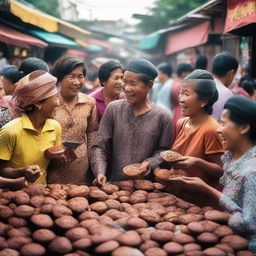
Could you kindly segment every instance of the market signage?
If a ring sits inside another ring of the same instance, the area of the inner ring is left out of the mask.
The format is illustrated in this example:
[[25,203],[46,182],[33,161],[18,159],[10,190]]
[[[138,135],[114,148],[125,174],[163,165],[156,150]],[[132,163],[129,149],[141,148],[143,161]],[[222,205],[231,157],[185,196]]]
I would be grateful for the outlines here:
[[254,0],[228,0],[228,5],[226,17],[224,32],[228,32],[232,30],[236,29],[251,23],[256,23],[256,1]]

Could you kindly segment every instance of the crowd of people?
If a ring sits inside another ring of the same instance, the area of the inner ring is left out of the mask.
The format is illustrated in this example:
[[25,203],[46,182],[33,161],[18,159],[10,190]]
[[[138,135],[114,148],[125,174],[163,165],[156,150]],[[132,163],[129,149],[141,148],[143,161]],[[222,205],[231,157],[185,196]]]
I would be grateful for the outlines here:
[[[43,60],[36,58],[26,58],[19,67],[9,65],[0,72],[0,188],[20,189],[28,183],[90,184],[92,174],[94,184],[101,186],[108,182],[118,181],[128,179],[122,170],[131,163],[140,163],[139,168],[145,179],[153,180],[155,168],[167,168],[171,170],[180,170],[182,174],[169,179],[166,184],[168,191],[187,201],[200,206],[210,205],[216,208],[221,208],[231,213],[229,224],[239,233],[245,236],[250,242],[250,249],[256,252],[256,209],[254,201],[256,198],[255,179],[256,153],[256,116],[255,81],[248,77],[241,78],[239,82],[234,79],[238,68],[238,61],[230,54],[222,51],[213,58],[211,73],[206,70],[207,59],[201,56],[194,67],[186,63],[178,64],[176,77],[172,77],[172,68],[165,62],[156,67],[146,59],[131,60],[125,67],[117,60],[107,61],[99,67],[98,74],[100,86],[83,92],[86,81],[86,70],[84,61],[72,56],[63,56],[57,60],[51,71]],[[161,152],[170,149],[184,156],[174,163],[168,163],[160,156]],[[58,158],[51,158],[44,152],[53,147],[61,147],[67,153]]]

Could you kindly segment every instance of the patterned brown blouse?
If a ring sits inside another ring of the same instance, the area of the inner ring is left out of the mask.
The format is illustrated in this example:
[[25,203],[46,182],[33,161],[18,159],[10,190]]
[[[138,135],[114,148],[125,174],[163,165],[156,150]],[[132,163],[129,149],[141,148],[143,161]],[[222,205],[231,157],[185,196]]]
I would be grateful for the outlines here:
[[54,163],[50,164],[48,172],[48,183],[73,184],[82,184],[87,183],[86,178],[86,174],[89,164],[89,155],[90,149],[93,144],[96,133],[98,128],[97,115],[95,100],[91,97],[82,93],[78,93],[78,101],[74,108],[70,111],[69,107],[61,95],[59,94],[60,105],[57,109],[54,118],[56,120],[61,124],[62,128],[62,141],[65,142],[65,141],[82,142],[82,144],[75,149],[75,153],[77,158],[74,162],[63,164],[58,163]]

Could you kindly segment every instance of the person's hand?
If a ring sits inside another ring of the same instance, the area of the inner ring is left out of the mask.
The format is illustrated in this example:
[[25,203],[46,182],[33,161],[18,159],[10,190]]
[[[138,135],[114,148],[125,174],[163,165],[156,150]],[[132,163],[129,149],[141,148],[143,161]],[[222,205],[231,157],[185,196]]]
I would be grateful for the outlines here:
[[104,186],[106,182],[106,176],[105,175],[100,173],[101,174],[98,174],[96,178],[93,182],[94,185],[97,186]]
[[32,165],[22,168],[21,169],[21,170],[27,181],[32,182],[36,181],[40,176],[41,174],[41,170],[39,166],[37,165]]
[[141,175],[146,176],[149,174],[150,170],[150,165],[148,161],[144,161],[144,163],[143,161],[138,169],[140,170]]
[[190,156],[184,156],[184,157],[178,160],[173,163],[173,167],[176,169],[181,169],[185,170],[190,168],[191,167],[196,165],[198,161],[198,158]]
[[188,185],[188,187],[195,188],[201,190],[205,190],[205,189],[207,186],[207,184],[201,179],[197,177],[178,176],[175,177],[171,177],[167,180],[171,182],[176,182],[180,184]]

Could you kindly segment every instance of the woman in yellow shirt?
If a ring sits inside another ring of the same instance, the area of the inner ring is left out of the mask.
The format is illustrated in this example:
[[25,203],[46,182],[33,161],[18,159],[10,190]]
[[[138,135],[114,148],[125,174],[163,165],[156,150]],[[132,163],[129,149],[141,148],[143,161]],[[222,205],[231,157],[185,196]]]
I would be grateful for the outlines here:
[[20,116],[7,124],[0,130],[0,187],[19,188],[25,186],[25,181],[44,184],[46,183],[46,169],[49,162],[45,155],[45,150],[48,148],[61,145],[61,125],[56,121],[51,119],[54,111],[59,104],[57,96],[56,78],[44,71],[39,70],[31,73],[20,80],[17,85],[13,97],[13,103],[17,112]]

